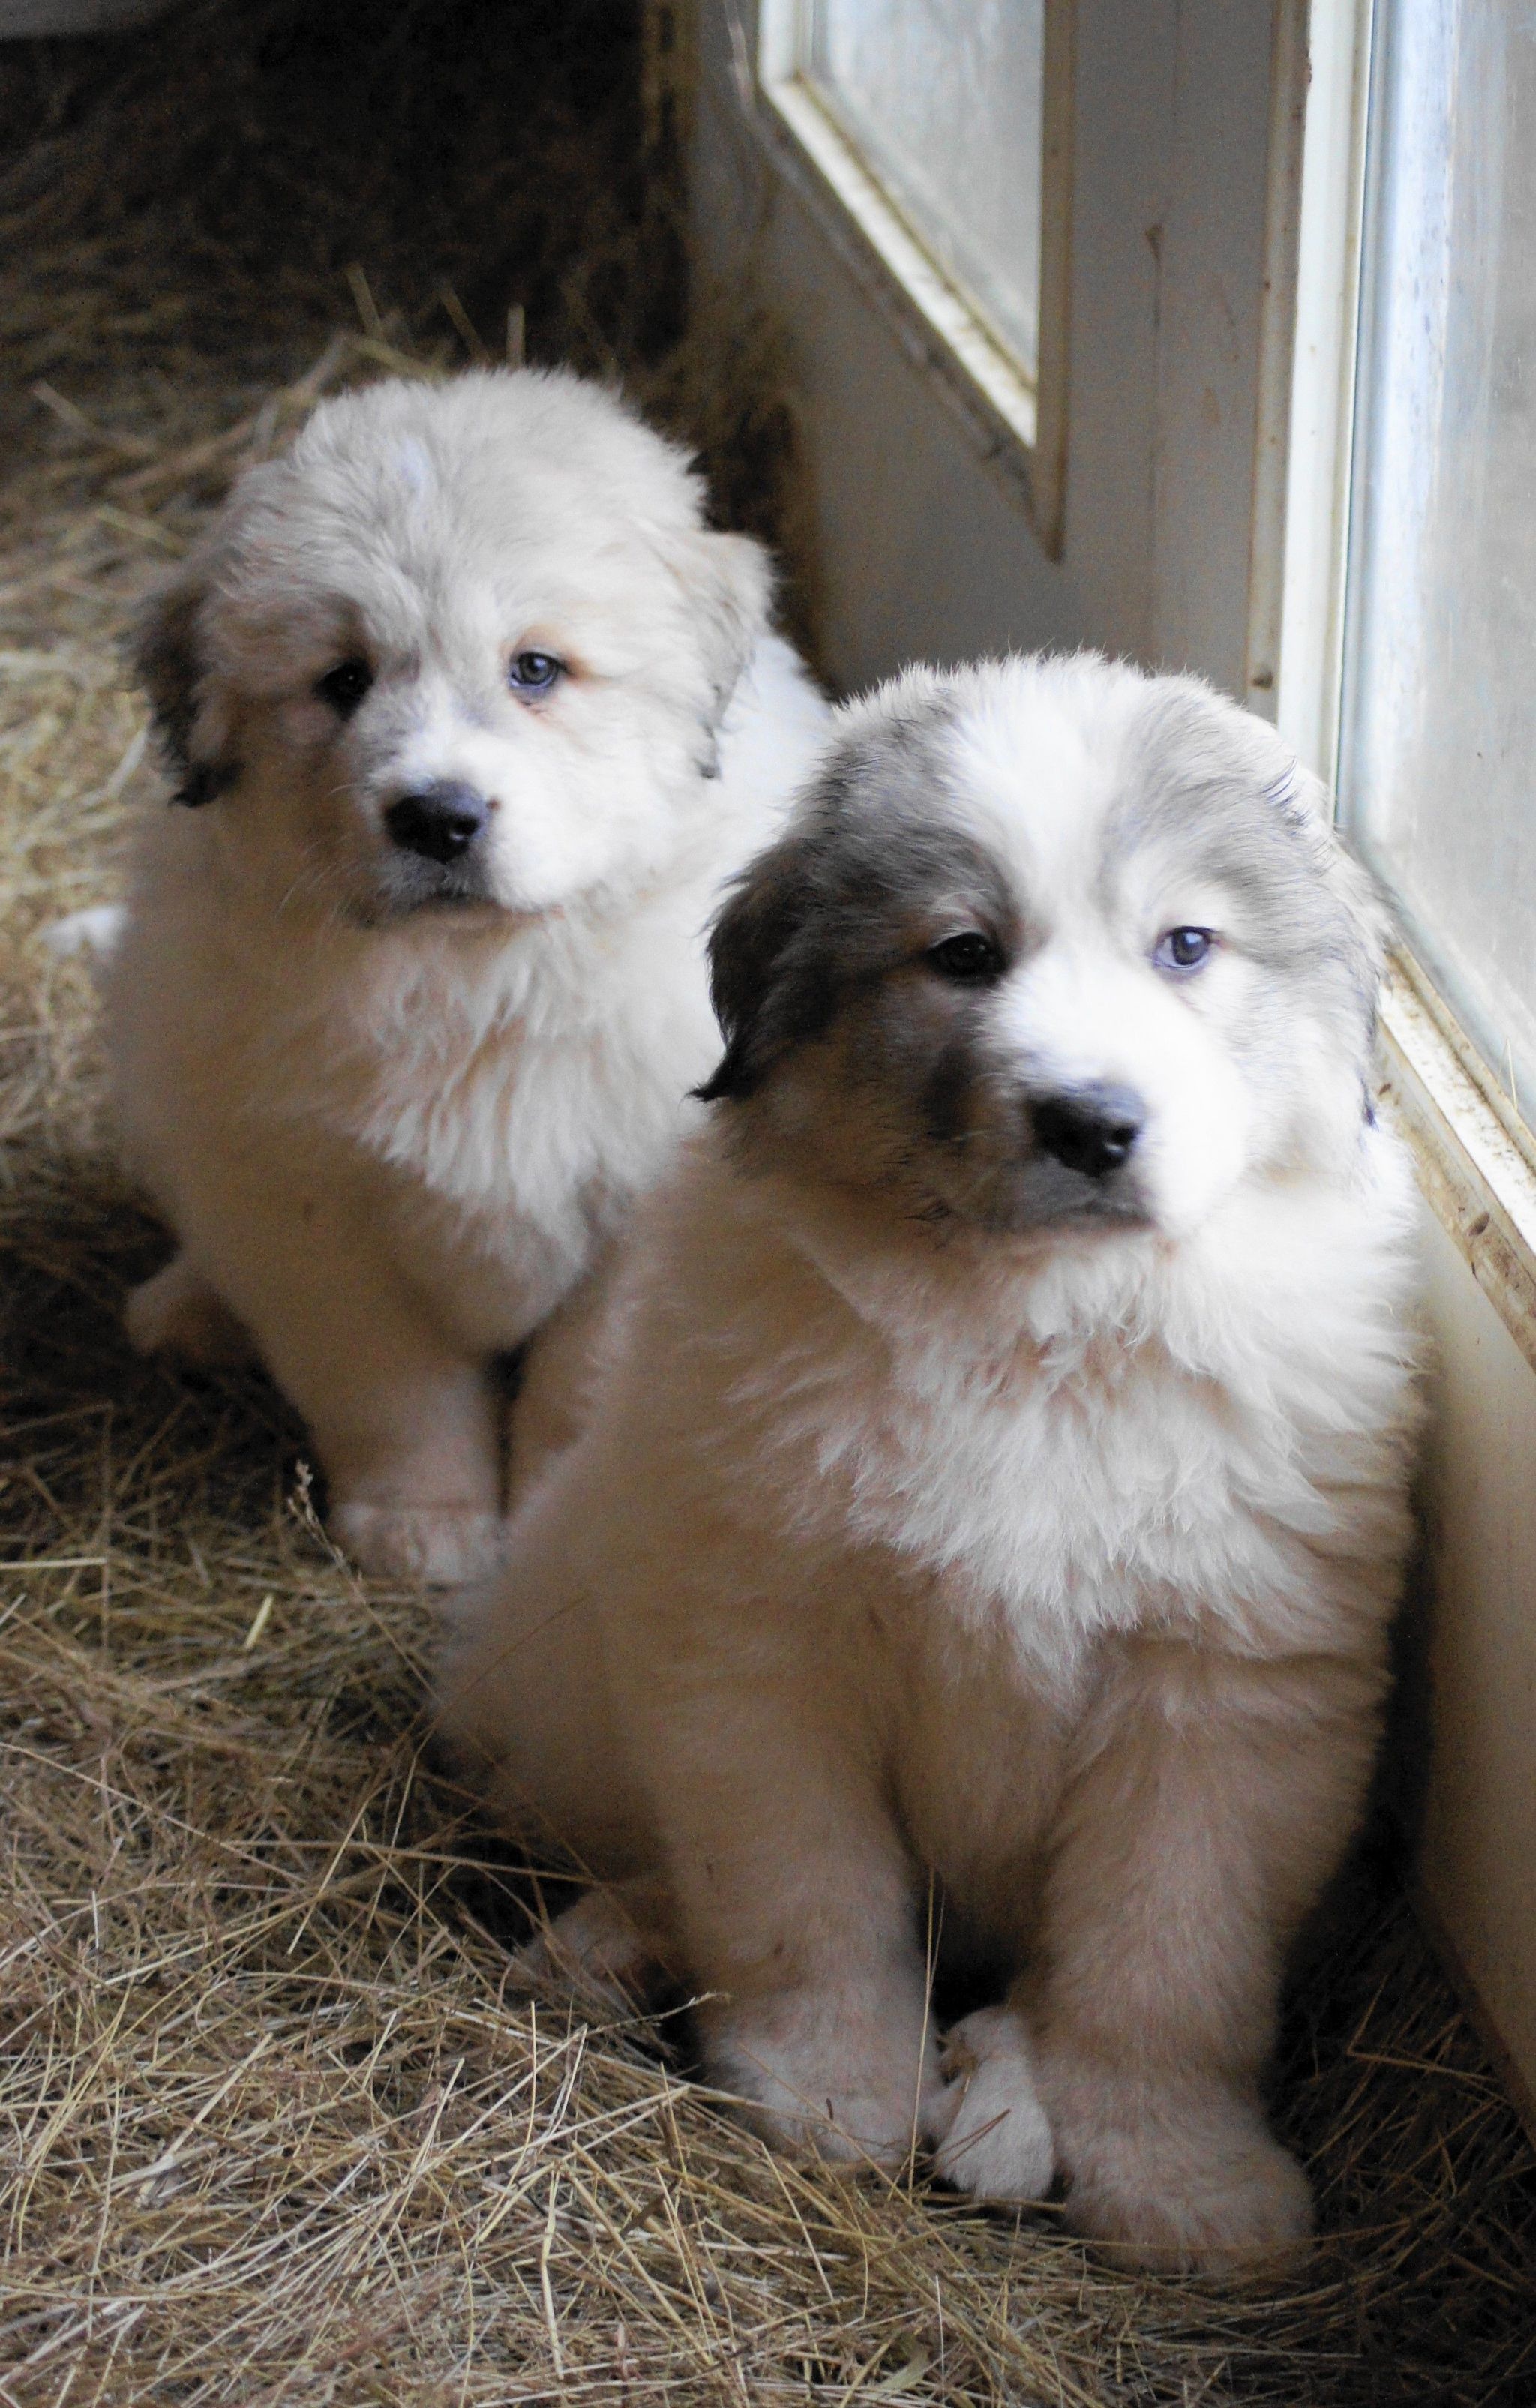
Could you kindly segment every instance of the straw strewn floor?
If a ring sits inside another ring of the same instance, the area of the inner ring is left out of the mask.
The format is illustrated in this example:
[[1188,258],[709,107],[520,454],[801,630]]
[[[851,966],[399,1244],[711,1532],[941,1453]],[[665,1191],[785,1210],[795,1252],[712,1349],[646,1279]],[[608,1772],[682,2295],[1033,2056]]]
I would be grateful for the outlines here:
[[1362,1883],[1290,2016],[1280,2114],[1313,2169],[1328,2241],[1279,2298],[1118,2280],[1095,2270],[1044,2213],[1020,2222],[963,2213],[935,2196],[777,2164],[683,2083],[671,2028],[604,2024],[507,1985],[519,1892],[425,1753],[418,1600],[361,1588],[327,1553],[307,1511],[294,1422],[259,1379],[188,1383],[134,1362],[118,1331],[121,1294],[161,1247],[103,1146],[88,977],[36,942],[38,924],[110,893],[123,820],[162,792],[115,647],[134,595],[188,538],[232,467],[280,439],[322,388],[409,357],[441,366],[504,341],[508,308],[522,305],[530,351],[626,371],[734,457],[733,508],[771,524],[783,506],[784,415],[755,332],[738,345],[728,391],[677,339],[677,243],[662,194],[641,182],[635,24],[616,0],[510,9],[479,0],[382,11],[269,0],[207,7],[123,45],[0,50],[0,317],[6,486],[0,495],[0,1237],[5,1381],[0,1517],[0,2399],[15,2403],[486,2403],[502,2401],[1178,2403],[1486,2408],[1536,2399],[1536,2171],[1531,2153],[1406,1910]]

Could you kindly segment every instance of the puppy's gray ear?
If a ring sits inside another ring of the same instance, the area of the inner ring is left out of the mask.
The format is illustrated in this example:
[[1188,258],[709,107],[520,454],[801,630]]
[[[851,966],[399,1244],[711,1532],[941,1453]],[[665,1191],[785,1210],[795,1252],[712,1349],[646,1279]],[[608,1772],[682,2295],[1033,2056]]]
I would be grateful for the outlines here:
[[1307,841],[1325,882],[1345,906],[1365,955],[1358,974],[1362,986],[1373,992],[1392,939],[1393,924],[1385,901],[1371,876],[1339,839],[1331,788],[1299,761],[1289,757],[1268,789],[1270,799]]
[[768,552],[753,538],[698,528],[673,547],[672,563],[689,595],[695,613],[709,691],[703,726],[706,744],[705,775],[717,775],[716,742],[719,727],[746,664],[768,625],[775,577]]
[[782,838],[747,867],[715,923],[710,940],[711,996],[725,1042],[725,1054],[711,1079],[694,1092],[703,1100],[741,1100],[754,1092],[776,1062],[792,1048],[820,1034],[831,1017],[836,991],[830,965],[815,940],[817,919],[816,843],[811,836],[798,832]]
[[210,801],[235,782],[238,771],[233,763],[216,758],[193,758],[192,742],[206,667],[196,624],[209,586],[207,556],[200,550],[148,598],[137,617],[131,638],[131,658],[150,698],[156,728],[176,784],[175,801],[194,808]]
[[1328,786],[1296,757],[1287,753],[1270,780],[1267,789],[1270,798],[1283,813],[1302,826],[1332,828],[1334,819],[1332,798]]

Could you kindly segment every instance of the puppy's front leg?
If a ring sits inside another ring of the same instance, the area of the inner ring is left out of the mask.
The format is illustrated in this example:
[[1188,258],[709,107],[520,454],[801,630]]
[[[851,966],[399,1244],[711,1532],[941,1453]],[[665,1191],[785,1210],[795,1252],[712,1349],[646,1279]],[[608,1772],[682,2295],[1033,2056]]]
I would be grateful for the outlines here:
[[496,1410],[489,1381],[481,1368],[454,1354],[403,1298],[384,1288],[371,1295],[352,1283],[315,1300],[313,1319],[294,1309],[298,1299],[286,1295],[262,1333],[271,1369],[306,1417],[328,1481],[330,1530],[363,1570],[449,1586],[483,1576],[497,1564],[502,1542]]
[[498,1558],[502,1533],[497,1413],[486,1373],[453,1349],[377,1246],[358,1207],[315,1183],[308,1193],[294,1181],[261,1185],[241,1166],[226,1168],[216,1187],[209,1173],[192,1202],[198,1249],[233,1310],[255,1339],[268,1369],[305,1419],[328,1482],[330,1528],[366,1571],[435,1584],[457,1584],[489,1571]]
[[1132,1649],[1115,1669],[1084,1738],[1052,1845],[1037,2026],[1040,2083],[1069,2182],[1068,2207],[1078,2228],[1126,2261],[1163,2271],[1239,2273],[1281,2258],[1311,2230],[1310,2191],[1300,2168],[1268,2132],[1258,2085],[1270,2044],[1285,1947],[1347,1840],[1370,1770],[1381,1682],[1373,1664],[1315,1658],[1267,1663],[1165,1643]]
[[874,1782],[835,1732],[704,1695],[710,1727],[687,1734],[669,1765],[660,1820],[688,1963],[704,1998],[699,2018],[712,2080],[749,2104],[753,2122],[780,2144],[849,2161],[896,2166],[929,2130],[940,2088],[908,1857]]
[[[390,1333],[387,1348],[373,1325],[368,1380],[354,1382],[334,1399],[312,1388],[309,1418],[329,1481],[329,1528],[365,1572],[453,1587],[484,1577],[500,1562],[503,1545],[496,1405],[485,1371],[436,1343],[431,1333],[409,1326]],[[296,1377],[291,1391],[302,1401]]]
[[167,1354],[194,1367],[209,1369],[249,1362],[254,1357],[250,1338],[215,1287],[202,1278],[184,1250],[179,1250],[166,1265],[129,1293],[123,1316],[129,1339],[140,1354]]

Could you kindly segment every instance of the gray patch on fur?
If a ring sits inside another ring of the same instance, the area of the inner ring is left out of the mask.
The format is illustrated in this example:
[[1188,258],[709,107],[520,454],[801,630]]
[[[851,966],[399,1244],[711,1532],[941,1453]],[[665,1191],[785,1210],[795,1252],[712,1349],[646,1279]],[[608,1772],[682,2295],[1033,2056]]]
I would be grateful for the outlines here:
[[1152,698],[1132,782],[1105,822],[1105,880],[1111,882],[1141,845],[1155,838],[1176,849],[1191,868],[1227,887],[1244,905],[1243,946],[1268,969],[1283,973],[1301,968],[1311,973],[1321,956],[1346,968],[1356,994],[1363,996],[1373,985],[1370,957],[1359,925],[1327,875],[1333,839],[1297,798],[1285,767],[1256,757],[1253,730],[1230,727],[1203,697],[1177,691]]
[[[976,834],[955,736],[984,672],[889,690],[855,713],[784,838],[749,867],[718,921],[711,948],[714,995],[727,1046],[703,1096],[742,1104],[765,1092],[741,1128],[753,1158],[768,1168],[787,1144],[835,1179],[883,1191],[912,1216],[1014,1231],[1060,1223],[1147,1223],[1162,1191],[1137,1133],[1124,1157],[1098,1168],[1057,1159],[1037,1114],[1062,1094],[1047,1051],[1034,1068],[998,997],[1012,970],[1053,939],[1049,901],[1019,887],[1025,872]],[[1324,1033],[1334,1061],[1368,1082],[1376,968],[1360,881],[1325,823],[1295,790],[1274,733],[1190,681],[1146,681],[1131,713],[1107,711],[1099,723],[1119,747],[1091,916],[1108,958],[1155,975],[1146,882],[1213,889],[1230,903],[1223,938],[1258,974],[1226,1009],[1217,1040],[1256,1097],[1285,1096],[1300,1021]],[[948,924],[986,933],[1002,956],[998,979],[949,982],[926,957]]]
[[904,923],[920,910],[953,903],[957,927],[983,928],[1011,956],[1021,939],[1018,902],[1000,863],[959,823],[942,737],[954,722],[955,697],[937,690],[873,725],[861,725],[835,747],[787,835],[746,868],[716,923],[710,947],[713,1000],[725,1039],[725,1054],[711,1081],[697,1092],[707,1100],[750,1096],[783,1054],[823,1034],[850,995],[891,970],[908,950]]
[[1139,849],[1154,841],[1230,893],[1241,909],[1241,946],[1274,981],[1305,983],[1313,1010],[1322,1007],[1343,1046],[1358,1054],[1364,1086],[1374,1036],[1377,964],[1357,907],[1362,878],[1342,853],[1330,831],[1298,795],[1296,766],[1272,732],[1196,690],[1177,686],[1149,695],[1144,745],[1138,750],[1133,777],[1106,821],[1101,889],[1109,902]]

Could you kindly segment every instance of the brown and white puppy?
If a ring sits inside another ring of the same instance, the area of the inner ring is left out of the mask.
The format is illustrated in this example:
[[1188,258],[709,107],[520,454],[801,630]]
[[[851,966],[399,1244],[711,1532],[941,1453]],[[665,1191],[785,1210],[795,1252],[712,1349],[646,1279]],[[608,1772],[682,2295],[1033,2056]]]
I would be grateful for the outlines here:
[[[1040,2196],[1057,2171],[1084,2233],[1163,2268],[1239,2268],[1292,2244],[1309,2228],[1301,2170],[1269,2134],[1259,2095],[1286,1945],[1354,1827],[1373,1755],[1385,1639],[1408,1533],[1404,1496],[1415,1418],[1411,1180],[1369,1104],[1377,929],[1359,878],[1273,732],[1190,681],[1150,678],[1095,659],[1018,661],[949,677],[913,675],[840,716],[840,734],[785,836],[752,866],[713,940],[715,989],[727,1039],[711,1122],[642,1210],[597,1352],[584,1430],[544,1467],[511,1530],[510,1568],[462,1609],[442,1705],[514,1825],[553,1832],[607,1883],[630,1885],[649,1929],[625,1931],[623,1890],[561,1939],[609,1970],[651,1950],[673,1962],[705,1999],[701,2026],[711,2075],[782,2141],[884,2163],[918,2136],[969,2192]],[[1013,1970],[999,2004],[968,2018],[940,2048],[931,2028],[925,1954],[931,1882],[948,1931]],[[535,1391],[591,1375],[553,1344]]]
[[117,1108],[130,1156],[177,1235],[179,1252],[129,1303],[135,1340],[204,1360],[249,1338],[304,1415],[329,1482],[332,1529],[367,1569],[450,1582],[484,1570],[498,1547],[501,1471],[487,1358],[520,1342],[567,1296],[675,1142],[714,1050],[703,934],[723,882],[774,829],[825,726],[825,707],[768,623],[769,566],[756,544],[705,528],[700,484],[682,457],[608,393],[562,374],[525,372],[382,384],[322,407],[285,460],[253,470],[145,619],[138,653],[179,789],[141,828],[124,922],[105,972]]

